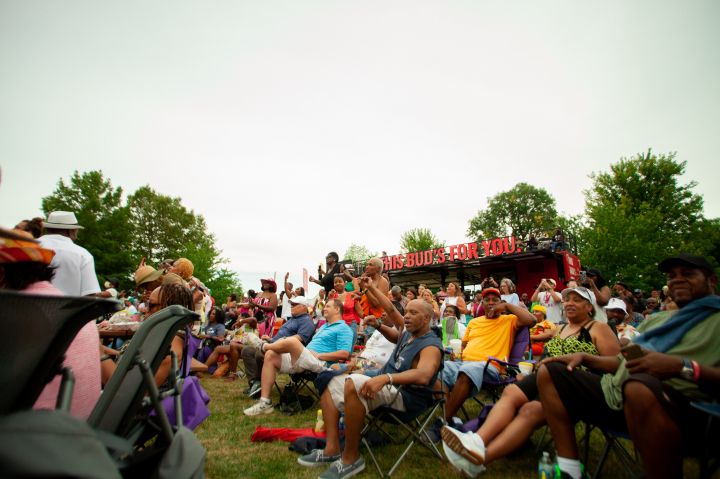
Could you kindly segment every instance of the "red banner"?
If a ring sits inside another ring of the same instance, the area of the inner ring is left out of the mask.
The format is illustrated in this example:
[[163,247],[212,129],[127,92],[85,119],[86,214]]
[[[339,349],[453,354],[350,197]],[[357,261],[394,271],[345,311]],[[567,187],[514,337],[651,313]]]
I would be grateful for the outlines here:
[[580,275],[581,267],[580,261],[578,257],[566,251],[562,251],[563,257],[564,270],[565,274],[566,281],[573,279],[578,280]]

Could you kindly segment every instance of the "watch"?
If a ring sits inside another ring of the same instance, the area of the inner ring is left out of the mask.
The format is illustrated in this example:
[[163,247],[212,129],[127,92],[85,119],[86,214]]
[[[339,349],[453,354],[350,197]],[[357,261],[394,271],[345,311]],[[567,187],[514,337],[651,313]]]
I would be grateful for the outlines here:
[[687,358],[682,358],[683,364],[682,368],[680,372],[680,377],[688,381],[693,381],[694,377],[694,369],[691,361]]

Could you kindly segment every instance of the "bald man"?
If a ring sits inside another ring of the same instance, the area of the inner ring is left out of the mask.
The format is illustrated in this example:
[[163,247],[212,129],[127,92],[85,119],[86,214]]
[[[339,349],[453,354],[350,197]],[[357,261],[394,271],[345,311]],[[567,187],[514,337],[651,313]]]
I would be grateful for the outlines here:
[[[413,414],[426,410],[433,402],[431,387],[437,379],[442,357],[442,343],[436,334],[429,329],[433,311],[429,304],[421,300],[413,300],[408,303],[404,317],[395,309],[386,295],[381,293],[370,278],[362,277],[359,285],[381,300],[380,305],[387,313],[390,326],[372,315],[365,318],[366,323],[374,327],[396,346],[390,358],[377,376],[372,377],[356,374],[337,376],[331,380],[321,397],[321,402],[327,437],[325,450],[317,449],[297,460],[302,465],[311,467],[332,463],[329,470],[320,477],[349,477],[365,469],[365,462],[360,453],[361,432],[366,413],[383,406]],[[340,412],[345,412],[345,446],[341,454],[338,425]],[[404,388],[398,393],[398,385],[410,385],[423,386],[418,388]]]

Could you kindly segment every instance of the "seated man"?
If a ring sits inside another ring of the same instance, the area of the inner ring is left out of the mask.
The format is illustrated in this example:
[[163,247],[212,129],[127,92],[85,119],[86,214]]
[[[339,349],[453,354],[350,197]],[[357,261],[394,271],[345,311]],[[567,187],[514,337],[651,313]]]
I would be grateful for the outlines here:
[[[312,319],[309,315],[307,310],[308,302],[304,296],[295,296],[290,299],[290,316],[288,320],[283,323],[282,326],[275,336],[271,337],[271,332],[267,332],[261,339],[267,340],[271,343],[289,337],[295,337],[303,344],[307,344],[312,337],[315,331]],[[262,371],[265,354],[256,346],[246,341],[244,346],[241,351],[242,358],[249,385],[245,393],[252,397],[256,397],[260,392],[261,388],[260,371]]]
[[304,347],[301,341],[295,337],[290,337],[271,343],[263,343],[256,335],[248,334],[247,340],[255,345],[258,350],[265,353],[261,379],[261,396],[259,401],[251,407],[243,411],[245,415],[252,416],[274,412],[270,397],[277,373],[297,373],[305,371],[319,372],[326,368],[328,363],[349,359],[351,353],[353,333],[351,329],[342,318],[342,301],[335,299],[327,302],[323,311],[323,315],[326,319],[326,324],[320,328],[308,345]]
[[[379,299],[380,306],[387,312],[390,322],[396,325],[403,324],[405,331],[401,332],[371,316],[367,318],[390,340],[397,343],[392,356],[377,376],[372,378],[357,374],[335,376],[329,383],[321,397],[321,403],[326,431],[326,446],[324,450],[316,450],[298,459],[299,464],[312,467],[332,463],[329,469],[322,474],[321,478],[344,478],[353,476],[364,469],[365,463],[360,453],[360,443],[365,414],[382,406],[388,406],[399,411],[421,412],[431,405],[433,400],[430,388],[436,381],[438,370],[441,366],[442,348],[440,339],[429,329],[433,312],[432,307],[422,300],[413,300],[408,303],[404,319],[384,294],[378,294],[378,288],[366,278],[361,278],[360,283]],[[345,411],[345,446],[341,454],[338,425],[340,414]],[[408,387],[398,390],[395,385],[414,385],[423,387]]]
[[[690,401],[706,401],[720,394],[720,298],[714,294],[718,279],[711,264],[703,257],[681,254],[662,261],[657,268],[666,274],[670,292],[680,309],[672,312],[664,312],[648,317],[638,328],[641,334],[618,356],[596,356],[580,353],[547,359],[540,368],[537,380],[542,403],[555,443],[562,477],[578,478],[582,475],[575,435],[574,423],[580,420],[618,431],[628,431],[641,457],[646,476],[654,478],[682,477],[682,450],[708,448],[707,444],[702,443],[708,418],[690,406]],[[580,365],[610,374],[599,376],[576,368]]]
[[[460,361],[445,361],[442,377],[443,382],[452,390],[448,395],[445,414],[448,421],[456,414],[466,399],[479,393],[482,386],[485,367],[488,357],[492,356],[505,361],[514,343],[515,334],[519,328],[534,325],[536,321],[534,316],[523,307],[501,301],[501,292],[495,288],[485,288],[482,293],[482,301],[485,315],[474,319],[469,322],[462,340]],[[497,379],[502,371],[492,363],[486,371]]]

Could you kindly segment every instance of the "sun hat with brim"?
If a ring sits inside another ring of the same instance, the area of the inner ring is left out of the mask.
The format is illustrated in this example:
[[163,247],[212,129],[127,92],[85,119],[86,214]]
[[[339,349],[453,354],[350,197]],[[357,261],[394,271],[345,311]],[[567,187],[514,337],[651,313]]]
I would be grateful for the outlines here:
[[134,275],[136,286],[155,281],[163,275],[162,271],[157,270],[151,266],[145,265],[137,269]]
[[57,229],[69,229],[67,230],[84,229],[78,223],[74,213],[66,211],[54,211],[49,214],[47,219],[44,223],[44,228]]
[[714,268],[705,257],[685,253],[681,253],[676,256],[667,258],[660,262],[658,265],[659,272],[667,273],[674,267],[680,265],[700,269],[710,274],[714,274]]
[[627,311],[625,301],[619,298],[610,298],[609,302],[608,303],[603,309],[608,310],[614,310],[612,309],[622,310],[627,315]]
[[39,243],[35,241],[30,233],[17,229],[11,231],[13,238],[23,238],[21,239],[14,239],[7,237],[0,237],[0,263],[8,263],[35,262],[49,265],[55,254],[55,251],[41,247]]
[[567,288],[563,290],[561,294],[564,301],[565,301],[570,293],[575,293],[595,306],[595,301],[593,296],[587,288],[581,287],[577,287],[575,288]]
[[261,279],[261,284],[270,284],[276,287],[276,281],[273,279],[267,278],[269,279]]
[[501,297],[501,293],[498,288],[494,288],[490,287],[492,288],[485,288],[482,292],[482,296],[483,298],[489,294],[493,294],[497,296],[499,298]]

